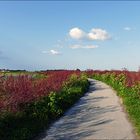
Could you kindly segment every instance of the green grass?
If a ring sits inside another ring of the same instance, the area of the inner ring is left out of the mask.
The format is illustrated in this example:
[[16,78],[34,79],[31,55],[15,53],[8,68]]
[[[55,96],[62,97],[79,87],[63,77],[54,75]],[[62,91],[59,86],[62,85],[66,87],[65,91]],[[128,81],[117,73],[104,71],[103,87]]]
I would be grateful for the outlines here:
[[4,72],[0,72],[0,75],[3,76],[7,77],[8,76],[16,76],[14,77],[21,75],[30,75],[33,79],[37,80],[35,79],[40,79],[48,77],[47,76],[43,74],[36,72],[22,71],[6,71]]

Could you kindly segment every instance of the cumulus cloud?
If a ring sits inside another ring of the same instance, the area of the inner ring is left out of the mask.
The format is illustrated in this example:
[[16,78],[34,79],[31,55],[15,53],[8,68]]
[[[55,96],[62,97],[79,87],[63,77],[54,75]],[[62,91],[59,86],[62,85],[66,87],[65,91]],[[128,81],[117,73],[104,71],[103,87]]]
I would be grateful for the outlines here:
[[79,40],[79,39],[94,40],[98,40],[102,41],[110,39],[111,37],[107,31],[99,28],[94,28],[88,33],[84,32],[82,29],[75,27],[77,28],[73,28],[69,31],[69,35],[71,38]]
[[132,29],[129,27],[124,27],[124,30],[129,31]]
[[76,39],[80,39],[84,38],[85,34],[84,31],[79,28],[75,27],[75,28],[70,29],[69,34],[71,38]]
[[107,40],[111,38],[107,31],[99,28],[95,28],[97,29],[92,29],[88,34],[88,39],[91,40],[101,40],[102,41]]
[[42,51],[42,53],[46,54],[47,53],[53,55],[60,55],[62,53],[55,50],[51,49],[53,50],[47,51]]
[[99,47],[96,45],[81,45],[77,44],[75,45],[70,46],[70,48],[75,49],[80,49],[78,48],[87,49],[94,49]]

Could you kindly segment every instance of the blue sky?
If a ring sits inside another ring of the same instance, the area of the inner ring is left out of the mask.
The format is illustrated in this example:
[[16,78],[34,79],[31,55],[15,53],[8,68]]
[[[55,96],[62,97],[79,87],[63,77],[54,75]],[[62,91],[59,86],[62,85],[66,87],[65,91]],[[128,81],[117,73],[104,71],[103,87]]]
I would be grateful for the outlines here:
[[74,69],[78,68],[83,69],[121,69],[125,67],[130,70],[137,70],[140,65],[140,2],[136,1],[132,2],[128,1],[99,1],[101,2],[93,1],[76,1],[78,2],[72,1],[52,1],[54,2],[46,1],[19,1],[21,2],[13,1],[0,1],[0,68],[33,70],[48,69]]

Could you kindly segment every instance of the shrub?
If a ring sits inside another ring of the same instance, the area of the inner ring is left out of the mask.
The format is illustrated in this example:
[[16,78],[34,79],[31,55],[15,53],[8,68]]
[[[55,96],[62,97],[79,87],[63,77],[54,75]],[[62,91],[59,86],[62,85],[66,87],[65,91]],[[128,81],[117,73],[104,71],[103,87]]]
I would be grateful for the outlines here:
[[[38,89],[36,89],[38,97],[38,99],[35,95],[36,99],[37,100],[31,100],[28,102],[26,102],[26,98],[25,97],[25,102],[20,102],[21,107],[22,108],[15,111],[15,112],[7,110],[5,110],[5,112],[1,113],[0,122],[0,137],[4,140],[23,140],[34,139],[37,134],[42,131],[48,127],[50,123],[59,117],[72,105],[83,95],[88,88],[88,81],[86,77],[84,75],[78,76],[74,74],[70,78],[66,83],[62,83],[64,82],[63,80],[67,77],[68,79],[68,75],[61,78],[61,75],[54,75],[58,77],[53,79],[53,78],[50,75],[50,79],[49,81],[50,83],[47,82],[47,79],[40,82],[41,79],[39,79],[39,83],[40,87],[38,85]],[[49,93],[45,94],[46,88],[48,85],[49,85],[53,87],[50,91]],[[55,85],[58,81],[59,86]],[[53,80],[55,84],[51,85],[53,82]],[[59,81],[62,81],[60,85]],[[39,93],[37,92],[40,91]],[[46,87],[45,86],[46,83]]]

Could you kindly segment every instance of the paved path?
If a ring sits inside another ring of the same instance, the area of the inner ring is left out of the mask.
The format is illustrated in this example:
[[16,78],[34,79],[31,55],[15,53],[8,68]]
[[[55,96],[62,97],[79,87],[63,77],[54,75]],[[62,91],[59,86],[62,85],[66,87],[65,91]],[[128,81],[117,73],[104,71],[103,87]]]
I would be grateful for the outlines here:
[[77,140],[104,139],[135,139],[135,137],[133,133],[133,129],[130,123],[129,123],[125,114],[122,107],[120,106],[119,99],[116,95],[116,94],[110,87],[103,83],[95,80],[90,79],[91,85],[89,90],[84,97],[81,98],[78,103],[77,103],[61,117],[58,121],[54,123],[46,133],[46,137],[41,140]]

